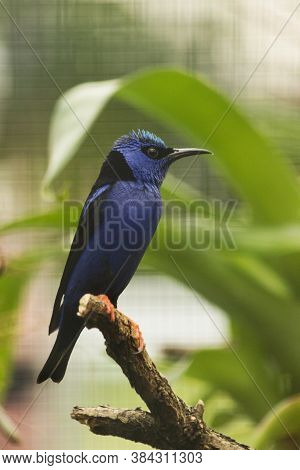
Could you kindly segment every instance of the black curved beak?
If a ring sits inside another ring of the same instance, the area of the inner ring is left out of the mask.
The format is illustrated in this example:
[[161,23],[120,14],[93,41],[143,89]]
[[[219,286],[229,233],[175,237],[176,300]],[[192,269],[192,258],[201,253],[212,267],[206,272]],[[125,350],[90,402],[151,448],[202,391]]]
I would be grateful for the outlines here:
[[184,148],[180,149],[172,149],[172,154],[171,152],[168,156],[172,158],[172,161],[175,161],[184,157],[196,155],[200,155],[205,154],[214,155],[210,151],[205,149],[189,148]]

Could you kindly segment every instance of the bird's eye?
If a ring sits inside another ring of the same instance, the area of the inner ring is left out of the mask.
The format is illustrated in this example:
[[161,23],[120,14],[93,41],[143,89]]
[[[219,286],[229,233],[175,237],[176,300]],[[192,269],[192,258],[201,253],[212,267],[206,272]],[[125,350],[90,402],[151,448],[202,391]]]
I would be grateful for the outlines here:
[[159,152],[157,148],[155,147],[148,147],[146,152],[149,157],[152,158],[157,158],[159,154]]

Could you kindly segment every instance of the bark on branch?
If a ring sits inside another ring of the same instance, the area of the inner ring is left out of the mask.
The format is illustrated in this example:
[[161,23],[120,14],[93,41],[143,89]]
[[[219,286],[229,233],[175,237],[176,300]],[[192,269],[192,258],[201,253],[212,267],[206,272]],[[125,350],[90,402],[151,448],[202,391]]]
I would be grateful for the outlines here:
[[164,449],[214,449],[245,450],[249,447],[207,427],[203,419],[204,406],[202,400],[194,407],[189,406],[174,393],[166,378],[161,375],[145,349],[137,354],[138,343],[133,322],[128,317],[115,309],[115,322],[110,321],[106,312],[106,305],[95,296],[87,294],[80,300],[79,314],[86,319],[86,328],[98,328],[104,337],[108,355],[117,362],[133,387],[147,405],[149,412],[140,410],[117,409],[108,407],[87,408],[75,407],[72,412],[71,417],[83,424],[88,425],[91,431],[96,434],[116,436],[150,445],[155,448]]

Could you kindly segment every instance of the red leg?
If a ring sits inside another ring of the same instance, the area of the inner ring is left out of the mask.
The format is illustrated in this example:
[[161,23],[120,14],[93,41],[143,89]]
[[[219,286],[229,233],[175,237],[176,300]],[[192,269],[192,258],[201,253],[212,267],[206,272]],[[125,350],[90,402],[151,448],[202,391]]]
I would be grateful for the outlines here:
[[141,332],[139,327],[137,323],[136,323],[131,319],[129,318],[133,332],[133,337],[135,338],[138,345],[137,354],[141,352],[145,349],[145,343]]
[[110,321],[114,322],[115,320],[115,309],[114,305],[110,302],[110,300],[107,295],[98,295],[99,300],[103,302],[105,304],[106,308],[106,312],[109,317]]

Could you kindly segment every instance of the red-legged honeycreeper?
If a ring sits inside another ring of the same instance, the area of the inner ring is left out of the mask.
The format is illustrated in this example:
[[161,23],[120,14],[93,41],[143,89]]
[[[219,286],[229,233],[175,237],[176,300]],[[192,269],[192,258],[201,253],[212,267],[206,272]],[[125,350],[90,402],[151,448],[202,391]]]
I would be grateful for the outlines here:
[[50,378],[55,382],[60,382],[64,376],[72,350],[84,326],[84,320],[77,315],[79,301],[84,294],[89,293],[96,295],[103,294],[103,299],[107,301],[109,310],[109,300],[116,308],[118,298],[128,284],[136,270],[154,234],[161,216],[162,205],[160,187],[171,164],[178,159],[188,156],[212,153],[207,150],[194,148],[179,149],[167,147],[161,139],[149,131],[139,130],[118,139],[103,164],[98,177],[84,205],[56,297],[49,329],[49,334],[58,329],[57,337],[50,355],[36,381],[40,383]]

